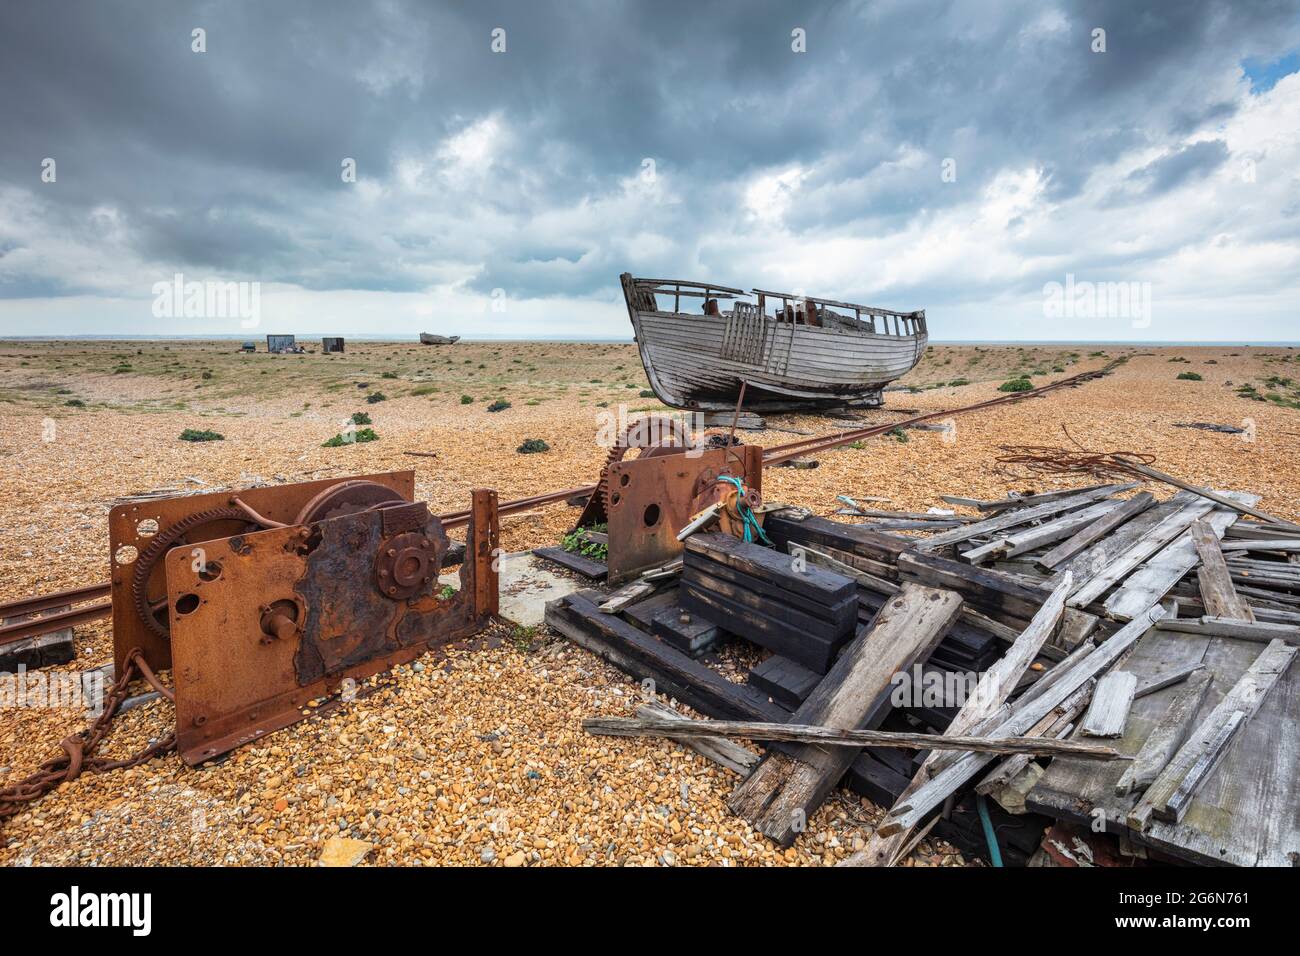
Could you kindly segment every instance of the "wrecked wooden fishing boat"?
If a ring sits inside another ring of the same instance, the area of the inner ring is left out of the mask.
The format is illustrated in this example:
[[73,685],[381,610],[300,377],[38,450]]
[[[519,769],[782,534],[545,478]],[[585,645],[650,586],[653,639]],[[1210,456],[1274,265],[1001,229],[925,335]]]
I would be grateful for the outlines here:
[[[641,279],[624,272],[621,283],[643,365],[655,395],[670,407],[707,411],[734,409],[743,383],[745,390],[744,408],[756,411],[782,411],[847,405],[880,406],[883,387],[912,369],[924,354],[928,338],[925,311],[901,312],[816,297],[754,289],[750,292],[714,284],[681,280]],[[683,309],[696,301],[702,306],[698,312]]]
[[424,332],[420,332],[419,339],[421,344],[432,345],[447,345],[454,344],[460,340],[460,336],[446,336]]

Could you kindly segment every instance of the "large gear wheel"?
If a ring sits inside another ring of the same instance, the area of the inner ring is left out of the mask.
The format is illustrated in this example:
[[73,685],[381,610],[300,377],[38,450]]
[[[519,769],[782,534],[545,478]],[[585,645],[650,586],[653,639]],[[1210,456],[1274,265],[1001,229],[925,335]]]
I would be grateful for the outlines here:
[[235,507],[213,509],[192,514],[159,531],[137,557],[130,584],[132,602],[142,623],[154,634],[164,638],[169,636],[169,627],[156,618],[148,597],[148,585],[154,570],[162,557],[188,533],[205,525],[226,521],[241,521],[251,526],[256,527],[245,512]]
[[639,449],[643,458],[677,453],[689,447],[691,438],[689,430],[679,418],[663,415],[650,415],[628,424],[610,450],[603,465],[595,488],[575,527],[588,527],[607,520],[610,505],[608,475],[610,467],[623,460],[630,450]]

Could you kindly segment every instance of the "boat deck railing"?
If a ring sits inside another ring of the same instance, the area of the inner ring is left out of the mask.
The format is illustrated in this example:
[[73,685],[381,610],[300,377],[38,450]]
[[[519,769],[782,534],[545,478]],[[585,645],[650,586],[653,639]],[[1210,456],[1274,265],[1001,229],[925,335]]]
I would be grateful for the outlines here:
[[[652,297],[656,295],[673,296],[673,313],[682,313],[681,299],[736,299],[752,295],[757,296],[759,314],[766,314],[766,298],[779,299],[782,303],[774,312],[776,319],[787,315],[806,325],[801,312],[791,307],[794,303],[811,302],[818,306],[824,316],[832,316],[845,324],[865,329],[871,333],[914,337],[928,333],[925,311],[901,312],[866,305],[810,296],[756,289],[750,291],[692,280],[637,278],[633,280],[637,293]],[[852,312],[852,316],[833,311],[837,309]]]

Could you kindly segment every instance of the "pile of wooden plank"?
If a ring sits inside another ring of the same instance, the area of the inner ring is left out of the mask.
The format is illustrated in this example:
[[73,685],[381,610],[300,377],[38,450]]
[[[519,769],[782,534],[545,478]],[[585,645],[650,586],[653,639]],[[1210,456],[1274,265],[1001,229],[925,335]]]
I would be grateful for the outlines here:
[[684,609],[731,632],[742,633],[755,643],[821,674],[829,670],[839,651],[856,630],[859,616],[856,583],[849,577],[814,566],[800,566],[786,554],[721,533],[694,534],[686,542],[680,587]]
[[[744,775],[731,798],[732,809],[780,844],[788,844],[837,782],[889,811],[856,864],[897,863],[925,833],[947,839],[968,854],[992,855],[975,803],[983,799],[1005,864],[1061,857],[1035,852],[1048,825],[1103,828],[1118,841],[1107,859],[1290,866],[1300,851],[1300,675],[1293,663],[1300,640],[1300,527],[1261,515],[1256,494],[1185,489],[1163,501],[1131,484],[1108,484],[986,501],[952,496],[945,501],[977,514],[893,513],[853,506],[833,521],[791,508],[764,516],[771,549],[710,533],[689,537],[680,580],[615,616],[599,612],[600,592],[578,592],[547,607],[547,623],[664,695],[716,721],[744,721],[752,734],[774,724],[838,734],[930,735],[970,742],[971,750],[931,748],[764,736],[765,755],[738,763]],[[727,680],[713,664],[717,651],[740,641],[766,652],[743,684]],[[1107,761],[1046,749],[1062,741],[1110,748],[1127,759]],[[1024,737],[1042,741],[1039,752],[994,753],[981,742]],[[932,684],[942,689],[933,700],[915,689]]]

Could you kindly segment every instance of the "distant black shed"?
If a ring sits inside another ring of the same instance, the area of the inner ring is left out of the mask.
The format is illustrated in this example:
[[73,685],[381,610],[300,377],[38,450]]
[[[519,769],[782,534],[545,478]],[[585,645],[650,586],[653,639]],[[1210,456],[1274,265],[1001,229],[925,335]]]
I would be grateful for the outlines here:
[[344,337],[322,337],[322,351],[325,353],[344,353]]

